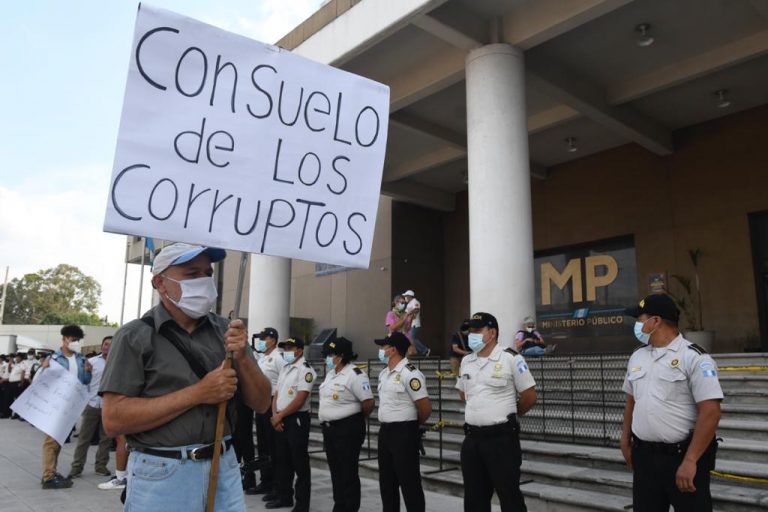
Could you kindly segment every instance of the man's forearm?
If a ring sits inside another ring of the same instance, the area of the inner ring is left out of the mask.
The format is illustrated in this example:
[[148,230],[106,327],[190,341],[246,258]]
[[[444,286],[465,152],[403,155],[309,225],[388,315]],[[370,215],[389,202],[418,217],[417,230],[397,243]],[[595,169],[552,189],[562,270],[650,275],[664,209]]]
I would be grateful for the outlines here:
[[237,375],[244,401],[249,407],[258,413],[266,412],[270,406],[271,400],[271,383],[261,371],[253,357],[247,356],[240,361],[236,363]]
[[194,384],[178,391],[165,395],[153,398],[133,397],[111,393],[105,393],[103,397],[102,410],[102,419],[105,431],[110,437],[146,431],[156,428],[169,422],[200,403],[197,394]]

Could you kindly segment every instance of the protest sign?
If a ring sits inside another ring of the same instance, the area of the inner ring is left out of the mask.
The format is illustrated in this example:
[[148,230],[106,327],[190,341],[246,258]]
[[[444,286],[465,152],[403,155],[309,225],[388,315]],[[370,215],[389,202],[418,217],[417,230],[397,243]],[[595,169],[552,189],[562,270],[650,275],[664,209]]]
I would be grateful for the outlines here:
[[84,385],[66,369],[60,364],[51,359],[49,367],[39,373],[35,378],[32,383],[14,402],[11,407],[13,411],[35,427],[52,437],[62,446],[85,408],[91,396],[88,386]]
[[388,126],[389,88],[381,84],[176,14],[142,5],[138,13],[104,226],[105,231],[186,242],[360,268],[368,267],[380,189]]

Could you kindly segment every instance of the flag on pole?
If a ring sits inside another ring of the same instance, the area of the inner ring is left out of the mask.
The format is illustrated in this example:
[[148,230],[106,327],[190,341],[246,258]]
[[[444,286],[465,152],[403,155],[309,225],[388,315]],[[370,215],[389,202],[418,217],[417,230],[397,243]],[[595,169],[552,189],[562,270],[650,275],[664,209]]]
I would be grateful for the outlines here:
[[149,238],[145,237],[145,246],[149,253],[149,258],[150,264],[152,264],[154,259],[154,257],[155,247],[153,238]]

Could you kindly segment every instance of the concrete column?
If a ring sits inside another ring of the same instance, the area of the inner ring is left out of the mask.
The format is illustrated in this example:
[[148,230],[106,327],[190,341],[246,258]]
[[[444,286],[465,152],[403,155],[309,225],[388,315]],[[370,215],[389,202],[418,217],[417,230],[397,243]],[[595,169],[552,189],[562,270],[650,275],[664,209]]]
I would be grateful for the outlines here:
[[251,265],[249,295],[249,309],[248,313],[250,334],[257,333],[265,327],[272,327],[278,330],[280,341],[289,337],[291,276],[291,259],[253,254],[251,258]]
[[492,44],[470,51],[466,64],[469,212],[470,276],[470,299],[472,313],[480,311],[491,313],[499,320],[501,344],[509,347],[524,317],[535,313],[531,198],[523,52],[507,44]]

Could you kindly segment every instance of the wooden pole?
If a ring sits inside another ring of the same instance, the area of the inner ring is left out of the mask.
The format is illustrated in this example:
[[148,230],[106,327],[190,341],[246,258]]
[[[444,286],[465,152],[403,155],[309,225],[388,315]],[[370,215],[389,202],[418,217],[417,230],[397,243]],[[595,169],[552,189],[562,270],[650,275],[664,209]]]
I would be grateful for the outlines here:
[[[215,437],[207,497],[206,512],[214,512],[216,491],[224,428],[224,422],[226,414],[227,400],[218,405],[216,430]],[[234,312],[234,319],[239,318],[245,274],[248,260],[248,253],[243,252],[241,256],[236,292]],[[227,352],[223,367],[228,370],[232,365],[232,352]]]

